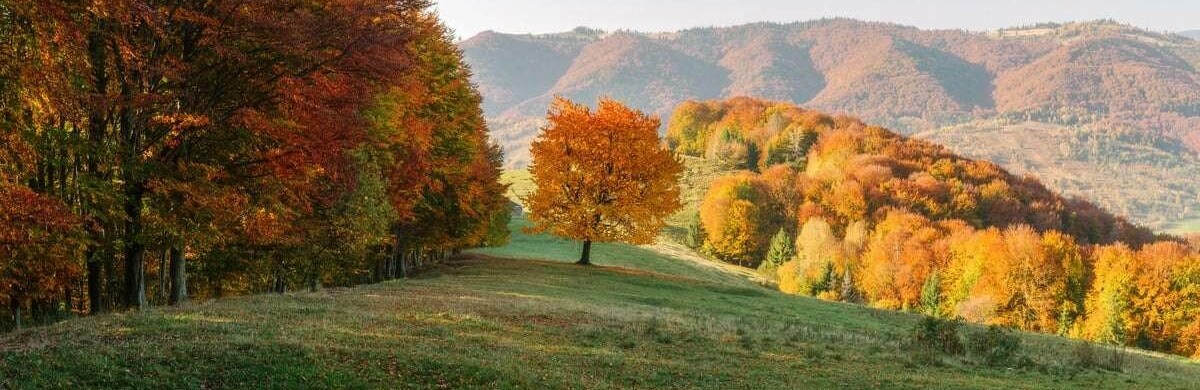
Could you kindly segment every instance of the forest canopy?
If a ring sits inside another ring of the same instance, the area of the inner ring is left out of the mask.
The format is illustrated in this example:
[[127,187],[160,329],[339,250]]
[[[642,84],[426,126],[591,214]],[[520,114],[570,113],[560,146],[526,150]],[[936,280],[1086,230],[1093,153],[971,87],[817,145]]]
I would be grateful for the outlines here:
[[422,0],[292,0],[183,2],[143,0],[93,1],[8,0],[0,3],[0,142],[0,299],[17,327],[26,312],[39,322],[71,314],[182,301],[187,298],[365,283],[404,275],[408,269],[466,247],[502,244],[507,238],[508,202],[498,181],[502,155],[489,141],[477,93],[451,35]]
[[668,128],[668,143],[677,153],[731,162],[746,169],[715,180],[700,206],[697,247],[718,259],[759,268],[785,292],[955,318],[1195,356],[1200,350],[1195,331],[1200,328],[1198,248],[1177,238],[1157,236],[1087,202],[1063,197],[1045,188],[1033,177],[1015,177],[991,163],[962,158],[933,143],[907,138],[849,117],[834,117],[786,104],[737,97],[729,101],[691,102],[679,106]]

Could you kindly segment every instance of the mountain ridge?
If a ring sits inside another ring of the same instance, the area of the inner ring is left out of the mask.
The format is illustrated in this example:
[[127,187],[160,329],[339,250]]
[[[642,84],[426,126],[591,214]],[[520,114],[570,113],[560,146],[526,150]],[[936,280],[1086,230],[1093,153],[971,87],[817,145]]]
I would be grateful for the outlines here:
[[[930,135],[965,124],[999,119],[1067,127],[1099,134],[1145,133],[1181,151],[1170,164],[1187,164],[1200,149],[1200,42],[1173,34],[1160,34],[1109,21],[1035,25],[986,32],[927,30],[896,24],[838,18],[790,23],[756,23],[737,26],[696,28],[664,33],[610,32],[581,28],[565,33],[534,35],[484,33],[460,44],[482,90],[496,141],[502,145],[511,168],[528,164],[527,145],[537,133],[548,100],[556,94],[587,103],[605,94],[665,119],[680,102],[747,96],[790,102],[827,112],[848,114],[908,134]],[[1104,185],[1086,183],[1054,189],[1107,200],[1141,223],[1162,227],[1181,219],[1200,217],[1200,184],[1183,183],[1148,204],[1146,194],[1095,195]],[[509,67],[500,53],[525,60],[553,51],[575,54],[566,70],[540,71],[535,66]],[[1091,164],[1068,164],[1073,169],[1034,169],[1029,172],[1056,184],[1095,166]],[[1062,158],[1038,155],[1010,163],[1009,168]],[[541,91],[508,87],[525,77],[534,78]],[[1123,173],[1136,171],[1133,162],[1113,169],[1120,180],[1137,181]],[[946,144],[953,149],[974,146],[971,137],[946,137],[962,144]],[[501,46],[480,44],[498,41],[498,35],[521,43]]]

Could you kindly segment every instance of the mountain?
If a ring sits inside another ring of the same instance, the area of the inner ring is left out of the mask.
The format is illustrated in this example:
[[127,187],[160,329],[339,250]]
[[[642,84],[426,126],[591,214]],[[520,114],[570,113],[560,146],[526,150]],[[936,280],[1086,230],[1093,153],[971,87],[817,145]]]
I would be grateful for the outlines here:
[[1191,38],[1196,39],[1200,39],[1200,30],[1187,30],[1189,31],[1184,31],[1177,33],[1180,35]]
[[[588,103],[605,94],[665,118],[683,100],[748,96],[791,102],[828,112],[844,113],[909,134],[932,138],[977,157],[1006,156],[1005,168],[1043,177],[1055,190],[1080,195],[1122,211],[1136,221],[1161,228],[1200,217],[1200,183],[1187,176],[1200,148],[1200,42],[1179,35],[1154,33],[1111,22],[1048,24],[979,33],[951,30],[924,30],[900,25],[841,19],[829,19],[789,24],[759,23],[733,27],[692,29],[669,33],[605,32],[582,28],[561,34],[517,35],[488,32],[459,43],[484,95],[492,132],[504,149],[510,168],[528,164],[528,145],[539,129],[547,104],[555,94]],[[997,122],[1021,137],[998,137],[964,128],[992,128]],[[1043,139],[1056,140],[1055,148],[1031,147],[1023,143]],[[1151,144],[1157,154],[1143,159],[1129,154]],[[1139,186],[1144,172],[1155,172],[1156,186]],[[1064,138],[1045,129],[1065,129],[1076,136]],[[1064,149],[1089,153],[1063,153]],[[1103,175],[1103,181],[1087,179]]]

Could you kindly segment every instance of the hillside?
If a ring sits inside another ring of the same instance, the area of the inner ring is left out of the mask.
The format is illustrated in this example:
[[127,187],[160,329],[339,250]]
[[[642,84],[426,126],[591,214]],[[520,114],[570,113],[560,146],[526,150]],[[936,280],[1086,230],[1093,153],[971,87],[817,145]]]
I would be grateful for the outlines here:
[[996,162],[1017,175],[1035,175],[1049,187],[1073,197],[1085,198],[1108,210],[1122,215],[1141,216],[1141,221],[1180,234],[1199,230],[1184,225],[1189,220],[1170,217],[1196,215],[1198,210],[1194,199],[1200,199],[1200,188],[1195,181],[1180,179],[1200,176],[1200,160],[1175,144],[1135,133],[1097,133],[1084,128],[1016,119],[991,119],[971,122],[919,133],[915,135],[944,145],[955,145],[955,151],[969,157]]
[[[553,248],[574,248],[574,244],[550,238],[516,234],[511,247],[477,252],[410,279],[354,288],[308,293],[250,296],[126,314],[88,317],[41,328],[0,335],[0,387],[9,388],[461,388],[813,388],[838,387],[892,389],[941,388],[968,389],[1014,388],[1019,389],[1184,389],[1199,386],[1200,368],[1194,362],[1137,351],[1099,353],[1123,358],[1121,372],[1079,367],[1077,341],[1022,334],[1021,353],[1032,360],[1017,368],[987,368],[964,358],[946,358],[934,365],[918,363],[899,345],[919,317],[779,294],[698,269],[685,262],[639,248],[617,245],[598,248],[596,261],[607,266],[586,268],[565,264],[576,256]],[[533,253],[549,261],[500,259],[490,255],[516,252]]]
[[[571,33],[544,35],[509,35],[489,32],[460,43],[466,58],[478,70],[474,81],[482,88],[494,137],[503,145],[509,168],[528,164],[527,147],[541,123],[547,101],[556,94],[588,103],[605,94],[664,117],[682,100],[748,96],[790,102],[832,113],[847,113],[905,133],[932,136],[940,129],[982,121],[1019,119],[1025,133],[1061,126],[1085,130],[1121,144],[1127,141],[1113,133],[1146,135],[1173,152],[1165,157],[1172,166],[1190,165],[1200,148],[1200,42],[1174,35],[1149,32],[1110,22],[1051,24],[981,33],[945,30],[925,30],[890,24],[833,19],[789,24],[755,24],[722,28],[700,28],[668,33],[606,33],[583,29]],[[1199,185],[1171,172],[1165,177],[1185,188],[1173,190],[1170,197],[1158,197],[1150,190],[1113,191],[1100,182],[1086,180],[1053,189],[1078,194],[1121,210],[1134,220],[1161,228],[1200,215]],[[1086,161],[1049,168],[1039,163],[1057,159],[1036,150],[1004,163],[1006,168],[1038,175],[1087,177],[1098,168]],[[1112,180],[1136,184],[1140,165],[1103,155],[1112,162]],[[937,139],[953,149],[967,149],[982,142],[970,137],[948,136]],[[568,53],[568,60],[543,61],[541,53]],[[1015,140],[999,139],[1004,149],[1022,148]],[[525,63],[558,64],[551,70],[521,65]],[[512,63],[496,53],[522,58]],[[1113,145],[1114,150],[1140,147],[1133,145]],[[1070,143],[1076,150],[1087,145]]]

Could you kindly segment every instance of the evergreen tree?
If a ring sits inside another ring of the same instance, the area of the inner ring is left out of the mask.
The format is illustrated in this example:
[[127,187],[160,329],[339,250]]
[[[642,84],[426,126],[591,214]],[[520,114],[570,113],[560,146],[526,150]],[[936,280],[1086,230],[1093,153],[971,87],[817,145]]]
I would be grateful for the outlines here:
[[921,304],[920,309],[922,313],[934,317],[941,317],[941,297],[940,288],[941,280],[940,273],[935,270],[926,281],[922,287],[921,294]]
[[687,234],[685,238],[685,244],[694,249],[702,247],[706,238],[706,234],[703,227],[699,211],[693,214],[689,221],[687,228]]
[[777,267],[790,260],[796,255],[796,251],[793,241],[785,229],[781,228],[773,237],[764,263]]
[[752,142],[747,142],[746,147],[746,155],[745,168],[752,172],[759,172],[759,162],[761,153],[756,143]]

